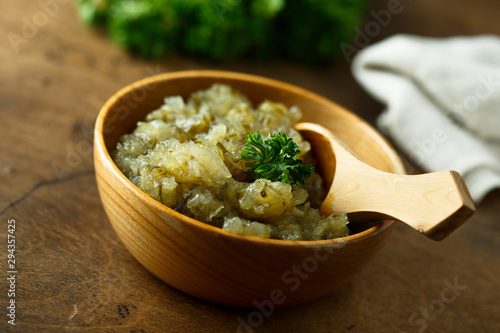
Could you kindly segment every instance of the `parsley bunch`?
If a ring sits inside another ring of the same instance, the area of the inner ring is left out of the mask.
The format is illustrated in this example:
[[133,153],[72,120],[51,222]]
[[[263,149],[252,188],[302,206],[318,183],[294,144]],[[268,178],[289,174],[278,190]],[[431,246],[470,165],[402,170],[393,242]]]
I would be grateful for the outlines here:
[[301,152],[296,143],[284,133],[278,133],[270,135],[267,139],[263,140],[261,133],[257,132],[249,132],[246,136],[247,141],[240,153],[242,159],[255,161],[245,163],[245,167],[251,168],[251,170],[246,172],[254,179],[264,178],[273,181],[279,181],[293,185],[297,185],[297,183],[304,184],[306,179],[314,172],[314,168],[310,165],[303,165],[301,160],[295,158]]
[[157,58],[166,54],[179,53],[222,61],[238,58],[256,58],[285,57],[310,64],[327,62],[343,54],[339,44],[351,42],[357,28],[361,24],[367,5],[367,0],[162,0],[75,0],[80,18],[87,23],[104,27],[115,42],[134,53],[150,58]]

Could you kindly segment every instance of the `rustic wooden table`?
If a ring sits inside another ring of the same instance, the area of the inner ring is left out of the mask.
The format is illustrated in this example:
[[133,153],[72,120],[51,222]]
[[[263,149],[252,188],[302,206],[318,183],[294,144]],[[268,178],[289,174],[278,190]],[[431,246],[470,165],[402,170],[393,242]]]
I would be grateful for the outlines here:
[[[143,269],[126,250],[111,227],[100,203],[94,177],[91,147],[93,123],[100,108],[109,96],[128,83],[157,73],[176,70],[209,68],[239,71],[268,76],[302,86],[337,101],[372,123],[383,108],[361,89],[351,77],[348,62],[343,59],[323,68],[309,68],[285,62],[255,63],[240,61],[220,65],[182,57],[170,57],[160,62],[148,62],[127,55],[100,33],[87,28],[77,21],[73,1],[56,0],[57,8],[45,23],[41,18],[42,4],[49,1],[2,0],[0,7],[0,182],[0,233],[1,237],[0,332],[19,332],[394,332],[500,332],[500,223],[499,219],[500,191],[491,192],[478,207],[476,215],[442,243],[428,240],[406,227],[398,226],[387,245],[370,265],[351,282],[332,294],[315,302],[294,308],[276,311],[262,320],[250,311],[213,305],[188,296],[164,284]],[[487,33],[500,34],[498,19],[500,3],[491,1],[401,1],[402,8],[371,42],[402,32],[434,36]],[[9,273],[7,245],[8,226],[15,224],[15,273]],[[10,299],[15,299],[15,326],[8,324],[10,309]],[[387,1],[373,1],[371,5],[375,11],[387,8]],[[10,32],[24,37],[12,45],[8,37]],[[38,19],[35,29],[25,28]],[[253,327],[241,325],[252,320]]]

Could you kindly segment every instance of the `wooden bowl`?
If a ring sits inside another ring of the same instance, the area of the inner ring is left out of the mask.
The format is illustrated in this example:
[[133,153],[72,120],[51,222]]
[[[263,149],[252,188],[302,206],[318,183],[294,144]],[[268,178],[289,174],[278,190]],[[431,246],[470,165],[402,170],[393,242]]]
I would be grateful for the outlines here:
[[183,71],[155,76],[133,83],[113,95],[102,108],[96,120],[94,154],[97,183],[102,202],[110,221],[125,246],[145,268],[166,283],[190,295],[215,303],[239,307],[258,308],[266,304],[275,308],[296,305],[310,301],[329,293],[347,282],[369,262],[381,248],[395,225],[395,221],[386,221],[369,229],[344,238],[320,241],[289,241],[265,239],[237,234],[208,225],[185,216],[159,203],[143,192],[124,176],[111,159],[110,154],[123,134],[130,133],[145,115],[161,106],[165,96],[180,95],[186,98],[194,91],[207,88],[216,82],[230,85],[245,94],[255,105],[266,99],[300,107],[304,121],[319,123],[330,129],[368,163],[381,170],[396,173],[404,173],[404,168],[396,153],[372,127],[355,115],[325,98],[295,86],[274,80],[245,74],[219,71]]

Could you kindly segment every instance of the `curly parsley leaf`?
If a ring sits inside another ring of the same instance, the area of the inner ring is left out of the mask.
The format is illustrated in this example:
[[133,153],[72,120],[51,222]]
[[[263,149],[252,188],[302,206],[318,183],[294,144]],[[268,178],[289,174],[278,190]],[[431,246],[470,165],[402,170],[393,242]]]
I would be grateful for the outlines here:
[[314,168],[310,165],[303,165],[301,160],[295,158],[301,152],[298,146],[291,138],[287,138],[286,133],[276,133],[271,135],[264,141],[261,134],[258,130],[257,132],[249,132],[246,136],[247,141],[240,153],[242,159],[253,161],[245,163],[245,167],[251,168],[247,173],[254,179],[264,178],[273,181],[279,181],[291,184],[291,185],[304,184],[306,179],[314,172]]

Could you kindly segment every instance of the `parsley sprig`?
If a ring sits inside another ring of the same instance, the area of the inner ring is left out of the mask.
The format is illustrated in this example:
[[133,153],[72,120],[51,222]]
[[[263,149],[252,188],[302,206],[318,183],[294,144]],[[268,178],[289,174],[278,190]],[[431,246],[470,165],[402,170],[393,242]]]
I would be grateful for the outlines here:
[[273,181],[279,181],[291,184],[291,185],[304,184],[306,178],[310,177],[315,169],[310,165],[303,165],[301,160],[295,158],[301,152],[298,146],[291,138],[287,138],[286,133],[276,133],[263,140],[261,133],[257,132],[249,132],[246,136],[247,141],[240,153],[242,159],[254,161],[245,163],[245,167],[251,168],[246,173],[254,179],[264,178]]

